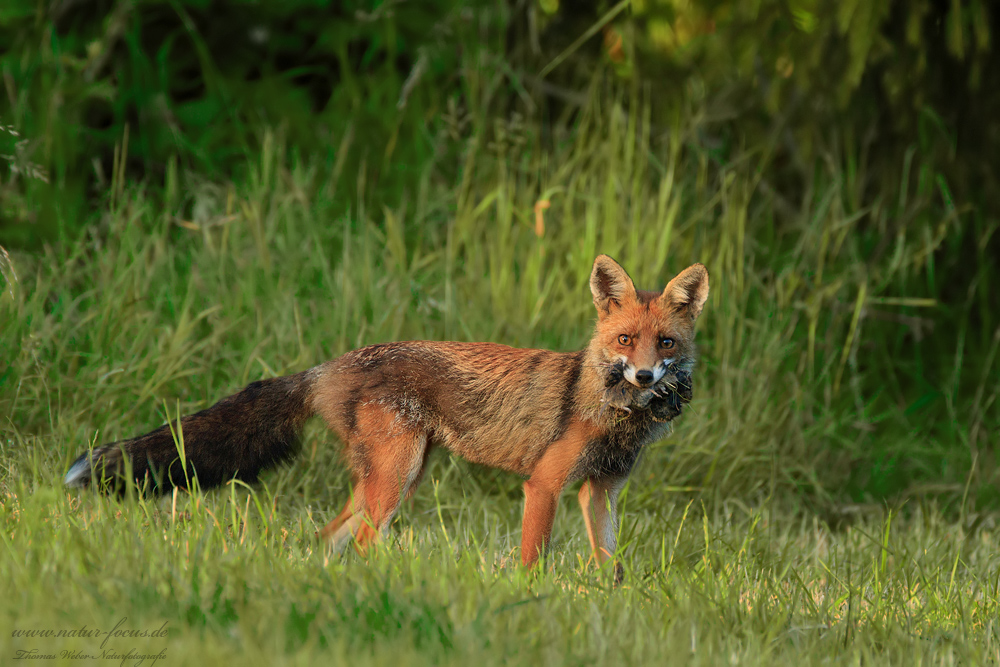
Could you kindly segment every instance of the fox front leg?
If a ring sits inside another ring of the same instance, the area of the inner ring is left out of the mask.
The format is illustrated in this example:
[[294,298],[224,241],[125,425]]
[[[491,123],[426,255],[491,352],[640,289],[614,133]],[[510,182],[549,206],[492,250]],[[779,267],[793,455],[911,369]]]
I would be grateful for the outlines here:
[[[618,496],[626,481],[626,477],[590,477],[581,488],[578,498],[583,514],[592,553],[599,566],[614,558],[617,547],[618,518],[617,507]],[[622,583],[624,575],[623,565],[616,560],[613,565],[615,585]]]

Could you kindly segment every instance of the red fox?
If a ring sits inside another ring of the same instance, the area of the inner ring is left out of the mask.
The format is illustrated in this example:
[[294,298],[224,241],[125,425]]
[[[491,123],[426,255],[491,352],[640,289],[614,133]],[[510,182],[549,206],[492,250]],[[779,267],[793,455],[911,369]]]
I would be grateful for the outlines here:
[[[319,534],[334,548],[342,548],[352,537],[362,553],[385,532],[401,504],[416,489],[431,450],[439,444],[470,461],[516,473],[526,478],[521,548],[522,564],[532,566],[549,540],[558,499],[566,485],[583,479],[579,497],[591,548],[599,564],[616,554],[617,497],[644,446],[666,435],[670,422],[691,399],[691,374],[695,360],[694,327],[709,294],[708,272],[702,264],[693,264],[670,281],[663,292],[637,291],[630,277],[616,261],[605,255],[596,257],[589,283],[599,319],[588,348],[572,353],[512,348],[494,343],[398,342],[367,346],[295,375],[258,381],[202,411],[138,437],[98,447],[79,456],[66,474],[66,485],[122,490],[126,472],[139,487],[162,492],[196,479],[203,490],[235,478],[252,483],[260,472],[294,455],[299,431],[307,418],[318,413],[339,436],[354,479],[353,493],[341,512]],[[183,431],[184,457],[179,456],[173,431]]]

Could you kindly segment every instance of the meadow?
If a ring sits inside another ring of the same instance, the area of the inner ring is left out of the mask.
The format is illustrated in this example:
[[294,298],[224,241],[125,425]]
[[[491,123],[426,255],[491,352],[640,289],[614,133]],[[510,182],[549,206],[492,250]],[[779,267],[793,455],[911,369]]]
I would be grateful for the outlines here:
[[[595,91],[577,118],[544,141],[528,125],[486,121],[490,87],[467,117],[440,124],[433,160],[412,166],[412,186],[398,202],[372,205],[364,194],[380,176],[376,156],[347,178],[287,149],[280,131],[263,133],[243,179],[219,182],[173,168],[157,186],[126,179],[117,164],[98,215],[82,238],[4,257],[5,290],[0,295],[0,537],[0,655],[74,662],[107,649],[173,665],[199,660],[275,664],[510,664],[996,664],[1000,659],[1000,560],[996,540],[997,336],[976,309],[996,269],[983,263],[974,289],[941,285],[934,254],[961,222],[933,174],[907,190],[916,163],[899,161],[900,195],[872,206],[856,152],[825,156],[798,202],[783,201],[766,182],[773,146],[761,145],[722,163],[704,146],[698,122],[679,114],[668,128],[652,123],[640,89]],[[627,579],[617,588],[588,562],[585,535],[573,493],[565,493],[546,563],[535,573],[517,567],[522,480],[435,454],[424,483],[375,555],[328,557],[313,536],[344,502],[348,488],[334,437],[310,423],[299,458],[252,489],[233,482],[219,491],[117,499],[62,488],[66,467],[86,447],[144,432],[175,415],[200,409],[256,379],[294,373],[366,343],[403,339],[478,340],[569,350],[585,346],[595,317],[586,279],[599,252],[619,259],[640,287],[656,288],[694,260],[709,266],[713,288],[699,325],[695,397],[670,438],[649,448],[625,491],[620,544]],[[167,636],[26,636],[24,630],[111,629],[168,630]],[[353,181],[355,206],[343,214],[343,181]]]

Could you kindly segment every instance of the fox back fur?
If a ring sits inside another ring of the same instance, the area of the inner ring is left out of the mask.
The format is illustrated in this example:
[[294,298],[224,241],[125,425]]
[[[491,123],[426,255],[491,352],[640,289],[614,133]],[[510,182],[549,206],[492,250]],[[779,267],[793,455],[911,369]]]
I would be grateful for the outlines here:
[[[521,554],[524,565],[534,565],[550,536],[557,502],[565,486],[583,479],[579,497],[592,550],[599,564],[611,559],[616,551],[617,497],[644,446],[666,435],[670,422],[691,398],[691,373],[695,360],[694,327],[709,293],[707,269],[696,263],[677,275],[662,292],[638,291],[624,269],[608,255],[596,258],[589,283],[599,318],[589,346],[573,353],[513,348],[492,343],[398,342],[367,346],[295,375],[258,381],[206,409],[138,437],[97,447],[80,455],[66,474],[66,485],[120,490],[129,477],[142,488],[162,492],[196,479],[201,489],[220,485],[233,478],[253,482],[260,472],[294,456],[301,426],[311,415],[319,415],[339,435],[354,480],[353,493],[341,512],[319,534],[336,550],[353,538],[362,552],[383,534],[402,503],[417,487],[430,451],[438,444],[470,461],[516,473],[526,478]],[[183,434],[183,458],[174,437],[177,430]]]

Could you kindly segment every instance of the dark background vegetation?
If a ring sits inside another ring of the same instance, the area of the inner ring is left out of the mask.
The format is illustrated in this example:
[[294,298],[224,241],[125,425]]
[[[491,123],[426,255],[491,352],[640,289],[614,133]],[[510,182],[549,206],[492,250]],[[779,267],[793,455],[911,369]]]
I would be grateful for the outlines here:
[[[286,160],[318,165],[313,178],[337,191],[330,217],[364,207],[396,206],[419,188],[418,175],[433,161],[435,178],[450,183],[465,177],[461,148],[434,140],[440,133],[469,134],[477,124],[491,141],[525,138],[540,149],[556,151],[583,127],[589,99],[623,89],[624,112],[644,115],[647,131],[637,139],[655,147],[682,126],[681,151],[698,187],[720,190],[726,167],[751,163],[757,185],[744,204],[754,215],[744,258],[762,285],[786,279],[783,262],[807,246],[830,243],[852,249],[789,287],[788,307],[807,313],[787,344],[786,372],[806,377],[804,348],[812,345],[815,329],[845,331],[849,356],[838,347],[817,352],[826,375],[796,407],[820,422],[831,412],[850,427],[816,435],[815,447],[837,449],[836,465],[818,470],[800,489],[806,498],[820,496],[855,502],[939,494],[957,504],[967,493],[984,508],[999,501],[997,345],[1000,341],[1000,193],[996,163],[1000,150],[1000,11],[985,0],[634,0],[631,4],[585,0],[487,2],[337,1],[213,2],[202,0],[5,0],[0,11],[0,155],[0,246],[29,253],[103,233],[101,214],[123,182],[140,183],[147,197],[184,218],[195,204],[183,185],[193,178],[240,184],[273,136]],[[832,181],[857,213],[846,238],[833,226],[803,224]],[[479,94],[477,71],[501,82],[480,118],[462,117]],[[837,393],[847,360],[858,380],[851,392]],[[407,227],[407,242],[441,231]],[[421,223],[444,229],[447,213]],[[18,427],[41,432],[43,423]]]

